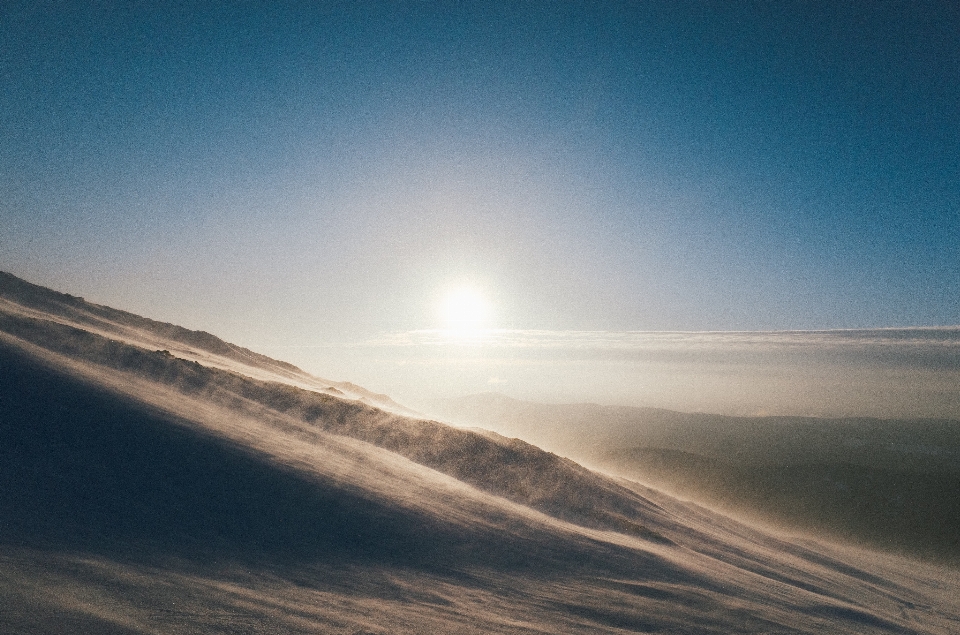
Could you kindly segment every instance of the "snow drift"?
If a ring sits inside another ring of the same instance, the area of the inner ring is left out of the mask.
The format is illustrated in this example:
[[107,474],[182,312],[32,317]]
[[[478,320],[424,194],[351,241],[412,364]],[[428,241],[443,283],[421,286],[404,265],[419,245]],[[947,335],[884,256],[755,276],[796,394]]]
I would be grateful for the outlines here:
[[355,386],[330,382],[210,336],[159,323],[43,289],[3,274],[0,288],[0,631],[14,633],[69,632],[140,633],[185,632],[483,633],[754,632],[949,633],[960,629],[956,571],[903,559],[765,532],[627,480],[610,478],[522,441],[408,416],[400,406]]

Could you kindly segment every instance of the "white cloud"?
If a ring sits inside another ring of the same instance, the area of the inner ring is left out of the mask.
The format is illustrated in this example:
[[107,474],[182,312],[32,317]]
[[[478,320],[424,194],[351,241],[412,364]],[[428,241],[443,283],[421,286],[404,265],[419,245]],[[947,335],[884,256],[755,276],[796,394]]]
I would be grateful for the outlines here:
[[711,332],[491,330],[466,338],[441,330],[423,330],[392,333],[364,342],[362,346],[386,349],[483,349],[492,355],[519,357],[548,355],[566,358],[601,358],[661,361],[669,360],[747,362],[793,358],[837,363],[842,362],[937,368],[960,369],[960,327],[913,328],[807,331]]
[[687,332],[492,330],[464,336],[454,332],[431,330],[396,332],[366,341],[305,348],[293,360],[322,375],[347,378],[397,396],[451,396],[495,389],[516,397],[544,401],[595,401],[600,403],[655,406],[679,410],[745,414],[766,413],[834,416],[960,417],[960,327],[812,331],[742,332]]

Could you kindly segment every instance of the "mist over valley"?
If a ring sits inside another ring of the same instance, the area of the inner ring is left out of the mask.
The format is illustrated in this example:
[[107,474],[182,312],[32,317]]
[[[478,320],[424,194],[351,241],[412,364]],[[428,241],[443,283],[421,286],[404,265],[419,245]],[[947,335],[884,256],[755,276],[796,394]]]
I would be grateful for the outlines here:
[[423,410],[463,425],[479,426],[522,438],[605,471],[640,480],[676,494],[777,526],[956,564],[960,555],[960,507],[955,493],[960,485],[960,423],[942,418],[909,420],[864,418],[822,419],[806,417],[739,417],[591,404],[542,404],[519,401],[492,392],[468,397],[423,403]]

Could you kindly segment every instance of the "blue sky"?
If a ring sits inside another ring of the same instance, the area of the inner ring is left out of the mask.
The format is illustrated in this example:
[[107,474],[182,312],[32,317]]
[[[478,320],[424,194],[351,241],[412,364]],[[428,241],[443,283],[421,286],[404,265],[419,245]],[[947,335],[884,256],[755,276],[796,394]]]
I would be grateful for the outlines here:
[[492,328],[568,331],[739,331],[960,325],[960,8],[953,2],[806,3],[670,2],[622,3],[220,3],[3,3],[0,21],[0,269],[99,302],[216,333],[257,349],[372,341],[384,334],[437,328],[436,299],[450,286],[469,285],[488,298]]

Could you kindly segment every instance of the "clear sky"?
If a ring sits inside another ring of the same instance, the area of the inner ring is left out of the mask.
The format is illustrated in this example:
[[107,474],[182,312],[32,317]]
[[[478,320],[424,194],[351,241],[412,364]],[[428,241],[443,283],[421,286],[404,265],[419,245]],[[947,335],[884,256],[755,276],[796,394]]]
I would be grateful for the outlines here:
[[[339,379],[366,380],[385,391],[401,384],[364,370],[395,356],[404,333],[444,328],[444,297],[466,287],[483,300],[483,327],[523,332],[756,331],[960,325],[960,6],[955,2],[670,2],[522,2],[84,3],[2,2],[0,10],[0,269],[102,303],[211,332]],[[478,374],[500,382],[494,368]]]

